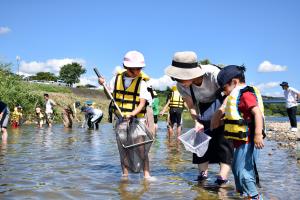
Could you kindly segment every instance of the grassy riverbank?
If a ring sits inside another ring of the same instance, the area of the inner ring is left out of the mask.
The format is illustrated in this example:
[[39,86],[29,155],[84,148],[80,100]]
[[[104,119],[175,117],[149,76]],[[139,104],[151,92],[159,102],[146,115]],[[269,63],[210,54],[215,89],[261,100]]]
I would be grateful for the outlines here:
[[[24,81],[18,76],[12,73],[7,70],[0,69],[0,100],[6,103],[9,106],[11,113],[16,105],[20,105],[23,107],[23,111],[24,117],[26,121],[30,122],[34,119],[35,111],[35,107],[38,105],[44,108],[44,103],[43,94],[48,93],[53,100],[57,103],[61,105],[73,104],[76,101],[80,101],[82,105],[86,100],[92,100],[95,102],[95,106],[101,109],[105,114],[104,119],[108,118],[107,117],[107,110],[109,102],[102,91],[96,90],[91,90],[83,88],[78,89],[53,85],[42,84],[32,83]],[[62,119],[61,116],[62,108],[59,106],[55,106],[55,121],[59,123]]]

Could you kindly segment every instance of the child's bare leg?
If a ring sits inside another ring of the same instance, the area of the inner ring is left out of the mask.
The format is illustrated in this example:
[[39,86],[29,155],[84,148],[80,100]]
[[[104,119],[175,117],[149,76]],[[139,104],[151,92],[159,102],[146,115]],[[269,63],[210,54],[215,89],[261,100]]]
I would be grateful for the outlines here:
[[220,168],[219,175],[224,179],[228,179],[228,175],[231,170],[231,169],[230,165],[229,165],[225,163],[220,163]]
[[122,168],[122,174],[123,172],[122,176],[124,177],[127,177],[129,172],[128,171],[127,167],[125,165],[121,164]]
[[7,139],[7,132],[6,128],[2,128],[2,141],[6,141]]
[[143,168],[144,174],[144,178],[149,178],[150,177],[150,173],[149,160],[148,155],[147,155],[144,162],[144,170]]
[[204,172],[206,176],[208,172],[208,166],[209,162],[205,162],[205,163],[198,164],[199,174],[201,174],[201,172]]

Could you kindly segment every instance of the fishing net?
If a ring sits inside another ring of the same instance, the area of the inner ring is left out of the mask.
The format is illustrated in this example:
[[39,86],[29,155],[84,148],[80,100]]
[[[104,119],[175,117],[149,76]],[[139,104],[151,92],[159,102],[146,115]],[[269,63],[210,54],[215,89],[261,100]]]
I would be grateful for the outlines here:
[[119,150],[121,163],[132,172],[139,173],[144,166],[146,159],[148,159],[148,153],[151,147],[153,140],[153,136],[150,132],[145,126],[144,122],[134,118],[130,123],[125,121],[118,124],[116,131],[116,135],[118,147]]

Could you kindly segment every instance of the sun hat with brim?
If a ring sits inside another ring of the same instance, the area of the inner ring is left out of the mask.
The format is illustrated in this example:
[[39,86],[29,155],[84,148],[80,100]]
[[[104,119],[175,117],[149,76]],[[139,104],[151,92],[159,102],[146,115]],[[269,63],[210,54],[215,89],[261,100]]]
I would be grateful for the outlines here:
[[224,67],[219,73],[217,77],[218,85],[219,83],[220,88],[223,88],[230,80],[243,73],[244,73],[245,69],[245,67],[243,66],[231,65],[227,65],[229,66]]
[[186,51],[184,52],[176,52],[173,57],[172,64],[165,69],[165,74],[173,78],[181,80],[188,80],[196,78],[201,76],[205,73],[204,71],[198,63],[197,56],[195,52],[190,51]]
[[126,53],[124,57],[123,64],[125,67],[132,68],[140,68],[145,67],[145,62],[143,54],[137,51],[130,51]]
[[283,87],[284,86],[288,86],[288,82],[283,82],[279,85]]

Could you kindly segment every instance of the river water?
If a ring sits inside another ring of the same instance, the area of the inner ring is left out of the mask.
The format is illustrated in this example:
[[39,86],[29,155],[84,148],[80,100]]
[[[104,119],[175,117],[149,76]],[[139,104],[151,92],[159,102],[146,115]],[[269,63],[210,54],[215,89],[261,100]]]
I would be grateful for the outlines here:
[[[130,174],[128,181],[120,180],[121,172],[118,152],[114,133],[110,124],[102,124],[99,131],[90,131],[75,127],[71,130],[64,129],[62,125],[55,125],[51,129],[47,128],[38,129],[32,126],[24,126],[20,129],[9,130],[9,138],[6,144],[1,144],[0,153],[0,199],[121,199],[125,200],[144,199],[240,199],[234,189],[234,182],[231,174],[230,179],[230,184],[223,188],[219,188],[214,185],[215,176],[219,165],[211,165],[208,181],[200,185],[194,180],[197,175],[197,167],[191,163],[192,155],[174,138],[169,141],[166,137],[166,126],[165,122],[160,122],[157,139],[153,144],[149,156],[152,175],[158,180],[154,181],[145,181],[142,174]],[[300,181],[300,168],[295,159],[295,150],[287,150],[277,149],[276,142],[266,141],[266,147],[261,152],[258,166],[262,187],[261,191],[266,199],[300,199],[299,189]]]

